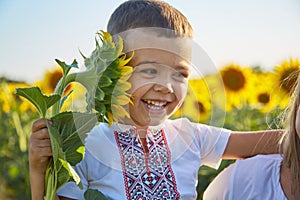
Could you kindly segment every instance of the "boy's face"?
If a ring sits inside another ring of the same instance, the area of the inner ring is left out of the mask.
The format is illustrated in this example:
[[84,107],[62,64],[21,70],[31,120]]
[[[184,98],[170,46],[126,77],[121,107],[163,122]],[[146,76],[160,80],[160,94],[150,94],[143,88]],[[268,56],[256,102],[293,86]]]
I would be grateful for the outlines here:
[[[134,55],[129,64],[134,67],[134,71],[129,80],[132,85],[129,91],[131,95],[133,103],[129,105],[129,111],[131,118],[133,124],[140,127],[151,126],[155,126],[160,124],[172,115],[173,112],[180,106],[184,99],[186,94],[188,82],[188,78],[190,74],[190,62],[189,57],[187,57],[189,49],[184,47],[184,43],[180,43],[164,38],[157,37],[150,40],[148,37],[141,41],[147,48],[137,48],[129,49],[127,44],[127,50],[134,50]],[[152,46],[155,41],[159,48]]]

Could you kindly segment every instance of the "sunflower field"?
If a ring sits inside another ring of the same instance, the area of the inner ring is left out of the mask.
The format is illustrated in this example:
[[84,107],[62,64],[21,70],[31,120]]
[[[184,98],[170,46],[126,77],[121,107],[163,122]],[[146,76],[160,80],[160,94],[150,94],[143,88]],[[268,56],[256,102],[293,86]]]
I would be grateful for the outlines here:
[[[198,79],[194,79],[190,80],[187,96],[181,107],[171,118],[186,117],[193,121],[211,125],[220,126],[233,130],[258,130],[280,128],[280,116],[284,111],[289,102],[292,89],[297,79],[300,67],[299,59],[291,58],[282,62],[271,71],[263,71],[261,67],[242,66],[234,63],[221,67],[218,74],[210,74]],[[57,83],[62,76],[62,72],[58,66],[52,69],[54,70],[47,71],[42,79],[32,83],[28,83],[10,80],[4,77],[0,78],[0,164],[0,199],[30,199],[30,194],[28,160],[28,140],[30,136],[32,122],[38,118],[38,114],[31,104],[27,101],[20,97],[15,95],[16,88],[23,87],[38,86],[46,94],[52,94]],[[207,186],[220,171],[234,161],[222,161],[221,167],[217,170],[206,167],[201,167],[199,171],[199,180],[197,188],[199,196],[198,199],[202,199],[203,192]],[[69,85],[67,93],[74,88],[76,88],[68,98],[69,103],[64,109],[68,110],[68,105],[79,109],[83,107],[80,100],[85,97],[85,90],[78,85]]]

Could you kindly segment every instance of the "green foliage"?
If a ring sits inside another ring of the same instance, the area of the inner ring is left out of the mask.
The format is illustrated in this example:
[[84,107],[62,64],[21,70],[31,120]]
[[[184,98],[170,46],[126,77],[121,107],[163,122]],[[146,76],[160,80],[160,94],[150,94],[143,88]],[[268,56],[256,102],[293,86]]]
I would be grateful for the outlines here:
[[97,190],[89,189],[84,193],[84,197],[85,199],[94,200],[105,200],[107,199],[103,194],[98,192]]

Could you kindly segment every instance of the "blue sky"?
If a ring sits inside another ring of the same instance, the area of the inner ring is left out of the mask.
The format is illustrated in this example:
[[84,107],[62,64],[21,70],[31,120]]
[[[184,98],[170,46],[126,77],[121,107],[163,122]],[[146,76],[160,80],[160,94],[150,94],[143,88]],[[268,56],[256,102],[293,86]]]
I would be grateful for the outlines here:
[[[52,69],[56,58],[71,63],[73,59],[77,59],[82,66],[83,60],[79,53],[79,49],[86,55],[90,54],[94,47],[94,39],[96,31],[101,29],[106,30],[106,24],[111,13],[123,0],[104,1],[100,0],[88,0],[84,1],[74,0],[57,0],[47,1],[29,0],[25,1],[19,0],[0,0],[0,76],[6,76],[13,79],[31,82],[41,78],[46,70]],[[172,5],[185,14],[194,28],[195,32],[195,41],[205,49],[207,53],[215,63],[218,68],[232,62],[242,65],[260,65],[269,70],[289,57],[300,58],[300,0],[212,0],[208,1],[200,0],[166,0]]]

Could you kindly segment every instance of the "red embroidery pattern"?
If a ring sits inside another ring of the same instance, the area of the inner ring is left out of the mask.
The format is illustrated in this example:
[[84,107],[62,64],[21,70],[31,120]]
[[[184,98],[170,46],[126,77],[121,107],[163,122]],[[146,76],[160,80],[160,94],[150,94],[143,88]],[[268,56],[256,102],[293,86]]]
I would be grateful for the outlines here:
[[133,128],[128,131],[124,132],[115,132],[115,136],[118,146],[122,163],[123,175],[125,184],[127,199],[130,200],[136,200],[134,199],[145,200],[178,199],[180,196],[176,184],[175,177],[170,164],[170,153],[163,130],[159,130],[152,133],[151,137],[147,136],[147,143],[149,151],[149,156],[143,152],[143,148]]

